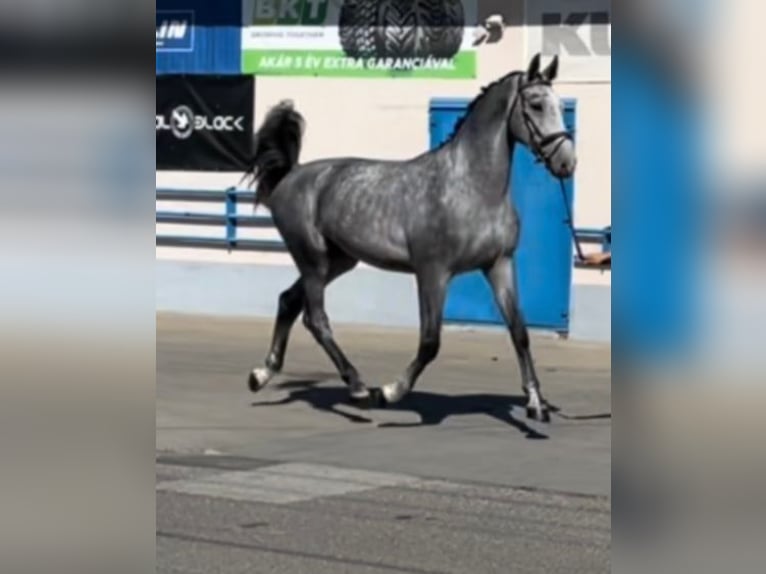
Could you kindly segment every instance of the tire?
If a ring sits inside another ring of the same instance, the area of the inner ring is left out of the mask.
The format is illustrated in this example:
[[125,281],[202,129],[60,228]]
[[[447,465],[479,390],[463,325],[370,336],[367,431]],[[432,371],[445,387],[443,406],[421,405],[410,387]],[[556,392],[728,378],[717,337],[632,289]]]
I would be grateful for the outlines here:
[[378,19],[378,9],[380,3],[376,0],[345,0],[340,12],[339,31],[342,49],[348,58],[367,58],[376,56],[376,43],[375,38]]
[[465,22],[465,16],[462,0],[435,0],[425,1],[421,4],[428,5],[423,14],[424,32],[427,36],[427,42],[429,47],[430,55],[436,58],[452,58],[459,52],[463,41]]
[[340,13],[339,30],[342,48],[348,57],[357,58],[373,57],[382,58],[430,57],[441,58],[452,58],[459,52],[463,39],[465,20],[462,0],[344,0]]

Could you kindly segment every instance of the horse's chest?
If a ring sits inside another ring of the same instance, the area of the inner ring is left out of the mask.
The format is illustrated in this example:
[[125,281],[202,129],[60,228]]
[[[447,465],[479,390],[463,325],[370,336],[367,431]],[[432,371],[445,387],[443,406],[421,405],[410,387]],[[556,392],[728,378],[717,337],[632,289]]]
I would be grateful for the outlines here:
[[457,267],[468,267],[493,261],[503,255],[510,255],[514,248],[518,237],[518,222],[511,209],[501,209],[493,212],[487,211],[481,211],[474,213],[470,220],[457,227],[459,231],[453,238],[456,263]]

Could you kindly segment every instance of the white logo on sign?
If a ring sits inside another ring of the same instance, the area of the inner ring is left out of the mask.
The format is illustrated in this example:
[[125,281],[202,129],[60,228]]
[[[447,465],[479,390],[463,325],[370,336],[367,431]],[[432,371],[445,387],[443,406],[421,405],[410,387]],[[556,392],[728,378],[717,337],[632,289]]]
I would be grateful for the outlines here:
[[156,40],[158,46],[163,46],[165,40],[181,40],[185,38],[189,27],[188,22],[184,20],[167,20],[162,22],[156,30]]
[[196,131],[233,132],[245,132],[245,116],[218,116],[208,117],[201,115],[197,115],[187,106],[183,105],[175,108],[169,113],[169,118],[163,115],[156,115],[156,131],[170,130],[177,139],[188,139]]
[[171,111],[171,129],[174,135],[180,139],[186,139],[190,137],[194,131],[195,127],[195,118],[194,114],[190,108],[186,106],[180,106]]
[[156,12],[156,50],[159,52],[194,52],[194,23],[195,15],[194,11],[178,10],[169,10],[163,11],[161,10]]

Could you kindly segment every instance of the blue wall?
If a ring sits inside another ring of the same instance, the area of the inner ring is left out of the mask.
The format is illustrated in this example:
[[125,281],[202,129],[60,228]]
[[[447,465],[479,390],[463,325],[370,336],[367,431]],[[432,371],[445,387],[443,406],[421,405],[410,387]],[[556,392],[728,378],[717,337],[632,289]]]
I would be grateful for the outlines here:
[[242,0],[156,0],[156,74],[239,74],[241,70],[241,44]]

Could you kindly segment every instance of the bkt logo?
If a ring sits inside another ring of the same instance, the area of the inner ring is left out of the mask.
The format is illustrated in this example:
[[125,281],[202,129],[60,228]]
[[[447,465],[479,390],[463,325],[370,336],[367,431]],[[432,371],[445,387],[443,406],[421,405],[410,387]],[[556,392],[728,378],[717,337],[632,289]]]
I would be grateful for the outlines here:
[[202,116],[196,116],[188,106],[182,105],[172,110],[168,119],[163,115],[156,115],[156,131],[171,131],[177,139],[188,139],[196,131],[235,132],[245,132],[244,124],[245,116],[219,116],[210,117]]
[[256,0],[253,12],[253,23],[260,25],[292,25],[319,26],[325,24],[328,12],[329,0]]
[[194,49],[194,26],[195,12],[192,10],[183,11],[180,10],[176,11],[156,11],[156,52],[192,52]]

